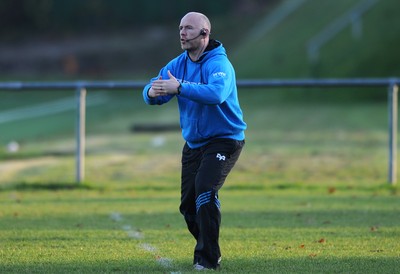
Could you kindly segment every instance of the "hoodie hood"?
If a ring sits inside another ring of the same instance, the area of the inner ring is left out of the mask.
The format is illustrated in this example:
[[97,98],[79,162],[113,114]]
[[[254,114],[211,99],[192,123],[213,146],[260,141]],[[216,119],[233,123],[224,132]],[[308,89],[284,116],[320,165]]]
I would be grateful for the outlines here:
[[[199,60],[192,62],[198,63],[202,63],[204,62],[213,56],[220,54],[225,55],[226,57],[226,52],[222,45],[222,43],[216,40],[212,39],[210,39],[208,44],[202,55],[200,56]],[[186,56],[190,61],[189,53],[186,51],[185,50]]]

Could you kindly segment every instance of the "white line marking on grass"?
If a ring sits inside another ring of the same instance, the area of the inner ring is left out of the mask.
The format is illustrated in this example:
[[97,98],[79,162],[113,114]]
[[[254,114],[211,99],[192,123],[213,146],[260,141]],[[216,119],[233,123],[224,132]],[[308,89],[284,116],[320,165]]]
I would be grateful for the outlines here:
[[[172,268],[173,266],[173,260],[169,258],[160,256],[158,253],[158,251],[157,247],[145,242],[138,244],[138,247],[145,251],[149,252],[150,253],[155,256],[155,259],[158,264],[165,268]],[[130,225],[122,225],[122,230],[126,231],[128,235],[129,238],[138,239],[144,239],[144,236],[142,232],[138,229],[132,228],[132,226]],[[119,222],[123,220],[123,219],[122,215],[118,212],[112,212],[110,215],[110,219],[111,219],[116,222]],[[181,271],[171,271],[170,274],[181,274]]]
[[122,217],[120,213],[116,212],[112,212],[110,215],[110,217],[113,221],[118,222],[122,220]]
[[139,245],[143,250],[153,253],[157,251],[157,248],[147,243],[143,243]]
[[157,255],[157,262],[162,266],[166,268],[171,268],[172,266],[172,259],[168,258],[158,257]]
[[129,237],[135,239],[143,239],[144,237],[142,233],[138,230],[131,230],[127,231],[128,238]]
[[[71,110],[76,108],[76,98],[65,98],[63,99],[57,100],[50,102],[43,103],[32,106],[22,107],[10,110],[0,112],[0,124],[10,122],[32,118],[42,117],[47,115],[59,113]],[[98,93],[100,94],[88,95],[86,102],[86,106],[92,106],[99,105],[104,103],[108,100],[108,96],[102,93]]]

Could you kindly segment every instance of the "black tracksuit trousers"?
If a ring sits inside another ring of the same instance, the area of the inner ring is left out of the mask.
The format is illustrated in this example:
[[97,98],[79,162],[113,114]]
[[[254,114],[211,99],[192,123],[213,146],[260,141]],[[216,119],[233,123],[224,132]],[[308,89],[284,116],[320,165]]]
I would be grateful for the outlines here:
[[194,252],[194,264],[198,263],[204,267],[216,269],[218,265],[218,260],[221,256],[219,244],[219,230],[221,221],[220,204],[218,197],[218,192],[224,183],[226,178],[238,159],[245,142],[231,139],[222,138],[215,139],[200,148],[192,149],[185,143],[182,153],[181,195],[180,213],[181,211],[187,224],[188,229],[197,241]]

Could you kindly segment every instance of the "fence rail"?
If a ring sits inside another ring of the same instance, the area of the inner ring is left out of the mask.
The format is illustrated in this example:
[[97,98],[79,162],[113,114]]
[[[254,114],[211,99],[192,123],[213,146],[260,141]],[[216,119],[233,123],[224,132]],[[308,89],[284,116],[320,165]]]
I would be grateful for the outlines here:
[[[329,79],[259,79],[237,80],[237,86],[245,88],[282,87],[385,87],[400,84],[400,78],[359,78],[339,79],[331,78]],[[0,90],[75,90],[81,88],[91,89],[95,90],[102,89],[141,89],[149,82],[139,81],[72,81],[70,82],[0,82]]]
[[[400,78],[357,78],[355,79],[264,79],[240,80],[237,81],[237,86],[244,88],[267,88],[280,87],[297,88],[301,87],[318,88],[347,87],[351,88],[356,87],[386,87],[388,91],[388,146],[389,150],[388,155],[388,182],[395,185],[397,178],[397,145],[398,105],[398,87],[400,83]],[[141,90],[147,82],[135,81],[76,81],[74,82],[0,82],[0,91],[43,90],[75,90],[77,111],[76,120],[76,180],[79,184],[84,178],[85,144],[85,120],[86,96],[87,90],[110,89],[137,89]]]

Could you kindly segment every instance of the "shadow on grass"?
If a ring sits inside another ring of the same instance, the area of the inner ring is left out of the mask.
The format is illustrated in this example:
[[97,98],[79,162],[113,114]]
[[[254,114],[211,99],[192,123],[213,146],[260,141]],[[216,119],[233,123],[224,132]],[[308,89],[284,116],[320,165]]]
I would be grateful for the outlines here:
[[[315,256],[307,256],[296,258],[268,258],[268,253],[267,256],[262,258],[258,257],[241,258],[224,260],[219,273],[364,273],[397,273],[399,264],[398,259],[394,257],[364,258],[355,257],[341,258],[331,258]],[[42,262],[28,263],[6,262],[0,265],[0,270],[9,273],[198,273],[198,271],[194,271],[190,261],[176,260],[172,259],[170,265],[163,265],[158,257],[150,256],[147,258],[135,258],[127,257],[119,259],[112,258],[95,261],[87,260],[84,257],[79,260],[74,260],[70,262],[54,262],[49,259]]]
[[399,264],[398,258],[381,256],[375,258],[367,257],[363,258],[355,257],[340,258],[323,255],[312,254],[297,258],[269,258],[267,253],[265,258],[242,258],[235,260],[225,262],[222,266],[221,273],[361,273],[397,273]]
[[126,258],[119,261],[114,259],[106,259],[102,261],[73,261],[69,263],[53,262],[49,259],[47,262],[25,263],[19,263],[0,264],[0,270],[3,273],[165,273],[168,269],[150,259],[147,261],[144,259]]
[[[225,234],[233,240],[243,240],[249,238],[261,240],[280,229],[279,233],[291,237],[293,230],[300,231],[311,230],[307,237],[317,237],[313,234],[317,231],[319,235],[327,235],[334,238],[342,234],[346,237],[354,237],[353,231],[357,231],[367,237],[398,237],[400,233],[396,230],[400,223],[396,218],[399,213],[394,209],[380,210],[345,210],[319,210],[299,213],[295,211],[275,211],[263,212],[245,211],[237,213],[227,212],[223,214],[222,228]],[[136,224],[137,228],[144,231],[155,230],[163,231],[166,227],[175,228],[184,227],[183,217],[177,212],[154,213],[150,212],[126,213],[122,214],[122,221],[112,221],[111,216],[113,207],[109,208],[110,213],[95,214],[90,210],[86,210],[97,206],[81,201],[63,203],[55,199],[42,206],[49,208],[69,208],[68,212],[63,214],[47,212],[43,216],[29,215],[31,205],[23,200],[18,202],[23,208],[18,211],[5,211],[0,226],[0,230],[17,230],[30,229],[38,231],[65,229],[76,229],[75,224],[81,224],[79,230],[91,229],[102,230],[114,229],[116,225],[124,223]],[[120,206],[138,207],[141,202],[136,203],[134,199],[124,199],[120,201]]]
[[41,191],[46,190],[50,191],[67,190],[102,190],[102,187],[92,185],[88,183],[63,182],[58,182],[38,183],[34,183],[20,182],[22,183],[8,184],[0,187],[0,191],[8,191],[12,190],[23,191]]
[[[227,193],[238,191],[262,191],[275,190],[284,192],[289,190],[302,191],[310,191],[333,194],[337,191],[341,191],[343,192],[355,190],[359,192],[370,192],[372,195],[379,191],[384,191],[393,195],[398,195],[400,192],[399,186],[397,185],[382,184],[378,185],[360,185],[354,186],[343,184],[333,184],[333,186],[321,184],[284,183],[272,184],[244,184],[226,185],[223,190]],[[57,190],[74,190],[78,189],[85,190],[105,190],[106,187],[97,185],[87,182],[82,183],[70,182],[34,182],[30,183],[26,182],[18,182],[0,186],[0,191],[11,190],[25,191],[44,190],[54,191]],[[109,190],[120,191],[159,191],[157,192],[179,191],[178,185],[164,184],[156,184],[152,183],[146,185],[138,184],[133,184],[123,187],[119,186],[114,189],[110,186]]]
[[9,153],[1,152],[0,150],[0,160],[4,161],[17,160],[21,160],[38,158],[43,157],[60,157],[58,158],[65,157],[69,157],[74,155],[76,153],[72,150],[70,151],[31,151],[25,152]]
[[341,184],[334,184],[330,185],[324,184],[318,184],[296,183],[273,183],[269,184],[244,184],[228,185],[224,186],[223,190],[228,192],[229,191],[261,191],[276,190],[284,192],[288,190],[303,191],[309,191],[333,194],[338,191],[342,191],[343,192],[357,190],[355,191],[370,192],[372,195],[378,191],[386,191],[393,195],[398,195],[400,192],[399,186],[397,185],[384,184],[370,185],[358,185],[356,186],[343,183]]

